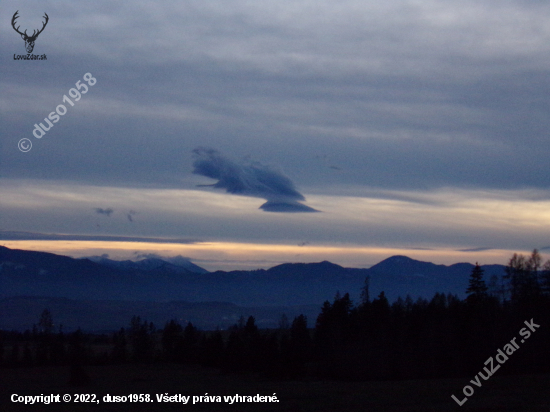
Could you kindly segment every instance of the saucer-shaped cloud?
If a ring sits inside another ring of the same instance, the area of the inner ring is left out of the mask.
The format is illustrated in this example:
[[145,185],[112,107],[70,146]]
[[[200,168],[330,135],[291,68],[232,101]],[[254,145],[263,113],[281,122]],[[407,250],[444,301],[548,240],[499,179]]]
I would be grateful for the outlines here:
[[260,207],[263,211],[278,212],[317,212],[313,208],[303,205],[298,201],[305,201],[304,196],[296,190],[292,181],[280,172],[258,162],[245,161],[238,163],[222,155],[214,149],[200,147],[193,150],[194,156],[193,173],[218,180],[218,182],[211,185],[198,185],[224,189],[229,193],[266,199],[268,201]]
[[287,202],[281,201],[269,201],[260,206],[260,209],[271,212],[317,212],[317,210],[305,205],[298,202],[294,202],[288,201]]

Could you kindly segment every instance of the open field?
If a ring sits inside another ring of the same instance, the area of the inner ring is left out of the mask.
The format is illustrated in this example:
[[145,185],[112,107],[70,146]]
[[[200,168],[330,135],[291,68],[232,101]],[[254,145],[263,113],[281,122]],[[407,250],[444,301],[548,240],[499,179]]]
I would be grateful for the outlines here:
[[[92,379],[92,384],[82,387],[68,386],[69,367],[42,367],[7,369],[0,370],[0,409],[5,412],[14,411],[175,411],[184,410],[205,411],[267,411],[302,412],[367,411],[424,412],[465,411],[550,412],[550,375],[493,376],[480,388],[476,388],[474,395],[460,408],[451,398],[451,393],[462,399],[462,388],[469,383],[469,378],[451,379],[373,382],[284,381],[267,381],[250,374],[238,375],[223,374],[212,369],[164,364],[132,365],[86,366],[85,370]],[[66,403],[23,405],[9,402],[12,393],[23,395],[92,393],[98,395],[101,404]],[[181,403],[156,403],[156,394],[222,395],[222,403],[201,403],[185,405]],[[242,403],[230,405],[223,402],[223,395],[273,395],[275,392],[280,403]],[[155,403],[105,403],[100,400],[106,395],[150,394]]]

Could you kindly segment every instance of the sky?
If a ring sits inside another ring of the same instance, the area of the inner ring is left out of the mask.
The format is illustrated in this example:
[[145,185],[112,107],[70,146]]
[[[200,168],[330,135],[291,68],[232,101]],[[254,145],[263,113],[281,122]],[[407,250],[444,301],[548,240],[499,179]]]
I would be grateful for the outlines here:
[[[549,123],[550,95],[550,4],[537,0],[439,1],[300,1],[254,2],[241,0],[132,2],[36,1],[2,1],[0,8],[0,245],[77,256],[106,255],[115,259],[134,259],[143,254],[182,255],[209,270],[270,267],[280,263],[328,260],[349,267],[367,267],[396,254],[437,263],[476,262],[505,264],[514,252],[550,251]],[[36,39],[33,54],[47,56],[46,60],[20,60],[17,56],[26,54],[25,43],[10,23],[17,10],[16,27],[31,34],[42,27],[47,12],[49,22]],[[86,84],[85,95],[69,90]],[[48,131],[32,133],[41,122]]]

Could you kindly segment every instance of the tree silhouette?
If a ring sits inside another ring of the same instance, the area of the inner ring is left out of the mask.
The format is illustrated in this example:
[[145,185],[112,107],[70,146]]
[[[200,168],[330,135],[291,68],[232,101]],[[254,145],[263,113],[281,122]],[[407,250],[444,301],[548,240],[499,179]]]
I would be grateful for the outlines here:
[[477,261],[475,266],[472,270],[469,281],[469,285],[466,291],[467,295],[467,301],[470,303],[481,302],[488,297],[487,292],[488,289],[485,282],[483,278],[484,270],[480,267]]
[[52,334],[54,327],[53,318],[49,309],[44,309],[41,314],[39,319],[36,337],[38,341],[36,349],[36,360],[40,365],[48,363],[51,359],[52,343]]
[[297,376],[305,374],[305,364],[311,359],[313,343],[307,327],[307,317],[302,314],[293,320],[290,330],[290,339],[285,349],[284,358],[287,364],[287,369],[291,376]]
[[4,334],[1,330],[0,332],[0,366],[4,364],[5,342]]
[[548,297],[550,297],[550,260],[547,260],[544,264],[542,268],[541,280],[541,284],[542,292]]
[[39,329],[39,332],[46,334],[50,334],[53,332],[54,326],[53,318],[51,313],[49,309],[44,309],[42,313],[41,314],[38,325]]
[[524,255],[514,253],[506,268],[506,274],[504,278],[509,281],[509,293],[511,302],[519,308],[521,312],[527,312],[539,303],[542,292],[538,279],[538,270],[540,267],[540,256],[535,248],[528,260]]
[[369,292],[370,284],[370,276],[367,276],[365,279],[363,288],[362,288],[360,297],[361,301],[361,305],[368,305],[370,302],[370,290]]
[[152,337],[151,335],[154,330],[154,326],[152,323],[148,324],[145,320],[142,322],[140,316],[133,316],[131,321],[129,334],[132,348],[132,360],[139,363],[150,362],[153,360],[153,351],[154,347]]
[[220,367],[222,366],[224,350],[224,343],[222,335],[220,331],[216,330],[215,332],[208,334],[203,335],[200,347],[201,359],[201,363],[206,366],[213,367]]
[[255,324],[255,319],[253,316],[249,316],[249,317],[247,320],[245,327],[244,326],[245,335],[252,335],[258,332],[258,328]]
[[111,354],[111,358],[114,363],[125,363],[128,359],[128,352],[126,334],[125,330],[126,329],[122,328],[118,331],[113,334],[113,349]]
[[283,313],[279,321],[279,329],[280,331],[284,331],[289,329],[289,321],[287,315],[284,313]]
[[172,320],[166,324],[164,329],[163,329],[161,341],[162,345],[163,357],[165,360],[173,362],[182,362],[183,340],[183,335],[182,337],[183,330],[182,326],[175,320]]
[[191,364],[199,363],[199,350],[198,346],[200,338],[200,334],[195,326],[189,321],[183,332],[183,336],[181,350],[181,354],[184,362]]

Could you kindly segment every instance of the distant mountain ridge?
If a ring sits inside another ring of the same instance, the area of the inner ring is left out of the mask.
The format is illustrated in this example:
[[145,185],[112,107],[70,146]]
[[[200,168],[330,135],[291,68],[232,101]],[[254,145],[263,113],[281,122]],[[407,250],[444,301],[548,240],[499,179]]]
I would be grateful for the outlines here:
[[[420,296],[430,299],[435,292],[452,293],[464,298],[473,264],[459,263],[448,266],[419,261],[403,256],[395,256],[388,258],[368,269],[347,268],[325,261],[317,263],[286,263],[267,269],[227,272],[223,271],[209,272],[190,262],[187,267],[169,262],[161,258],[151,258],[138,261],[114,261],[106,258],[78,259],[42,252],[16,250],[0,247],[0,298],[19,296],[43,296],[79,299],[139,300],[165,302],[174,300],[193,302],[229,302],[243,306],[268,306],[321,304],[326,300],[331,300],[338,291],[342,294],[348,291],[354,300],[358,299],[366,277],[370,277],[370,294],[372,299],[383,290],[391,301],[409,294],[414,298]],[[487,282],[494,273],[499,276],[504,273],[504,265],[487,265],[483,267]]]
[[92,256],[79,259],[87,259],[105,266],[123,269],[151,270],[156,269],[163,269],[177,273],[191,272],[200,274],[209,273],[206,269],[200,267],[181,257],[173,258],[169,260],[158,258],[147,258],[137,261],[126,260],[122,261],[112,260],[102,256]]

